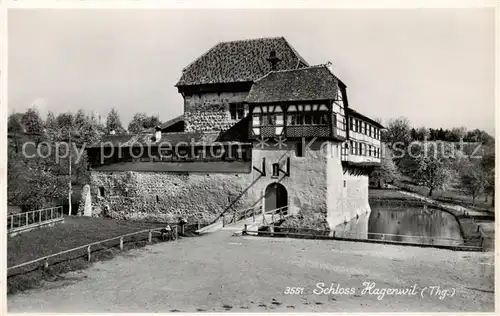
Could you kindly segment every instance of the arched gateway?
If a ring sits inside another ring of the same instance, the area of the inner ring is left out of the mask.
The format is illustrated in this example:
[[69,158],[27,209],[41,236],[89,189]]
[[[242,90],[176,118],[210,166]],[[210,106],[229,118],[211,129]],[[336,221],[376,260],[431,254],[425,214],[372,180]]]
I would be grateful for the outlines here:
[[[265,210],[268,211],[287,206],[288,204],[288,196],[286,188],[282,184],[274,182],[268,185],[265,191]],[[286,214],[287,209],[286,207],[281,211]]]

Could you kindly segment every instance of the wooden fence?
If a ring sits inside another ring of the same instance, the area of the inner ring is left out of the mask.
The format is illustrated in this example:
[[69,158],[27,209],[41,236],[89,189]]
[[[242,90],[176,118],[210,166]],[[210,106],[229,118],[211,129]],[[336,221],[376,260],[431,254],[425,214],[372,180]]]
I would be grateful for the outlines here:
[[27,212],[17,214],[9,215],[7,219],[7,227],[8,231],[21,230],[27,226],[39,226],[52,221],[62,220],[63,216],[63,209],[61,205],[57,207],[48,208]]
[[[124,240],[125,237],[129,237],[141,234],[148,233],[148,243],[152,243],[152,237],[153,233],[163,235],[165,234],[164,228],[156,228],[154,229],[148,229],[126,234],[91,243],[63,251],[26,262],[7,268],[7,272],[11,272],[12,270],[31,265],[43,262],[43,266],[48,269],[49,263],[49,259],[60,257],[63,255],[81,250],[86,249],[86,256],[88,261],[91,261],[92,247],[103,244],[107,242],[114,241],[119,241],[119,246],[120,250],[123,250]],[[167,237],[171,240],[175,240],[178,239],[178,233],[177,226],[171,226],[171,230],[166,237]],[[53,264],[60,262],[58,261],[53,261]],[[103,250],[101,249],[94,249],[94,251]]]
[[[366,238],[355,233],[330,231],[319,231],[310,229],[296,228],[290,228],[278,226],[263,226],[264,230],[260,229],[257,231],[247,229],[246,224],[241,234],[246,235],[250,234],[260,236],[284,237],[297,238],[353,241],[379,243],[394,244],[417,246],[443,248],[456,250],[475,251],[483,251],[481,238],[479,246],[465,245],[470,240],[464,239],[458,239],[439,237],[432,237],[405,235],[378,233],[367,233]],[[434,243],[437,241],[446,241],[447,244]],[[422,239],[430,240],[430,242],[421,242]],[[404,238],[409,240],[396,240]],[[412,239],[417,239],[417,241],[411,241]]]

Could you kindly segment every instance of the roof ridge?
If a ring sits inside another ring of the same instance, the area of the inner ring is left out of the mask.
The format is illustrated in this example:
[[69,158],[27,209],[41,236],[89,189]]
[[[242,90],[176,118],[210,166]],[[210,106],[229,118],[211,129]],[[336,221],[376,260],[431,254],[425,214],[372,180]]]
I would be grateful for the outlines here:
[[270,73],[287,72],[292,71],[298,71],[315,68],[319,68],[323,67],[327,68],[326,65],[327,64],[320,64],[318,65],[313,65],[305,67],[293,69],[286,69],[280,70],[270,71]]
[[[255,80],[254,83],[255,84],[259,83],[257,82],[263,79],[269,75],[273,73],[281,73],[286,72],[299,71],[316,68],[320,68],[323,67],[329,70],[327,66],[327,64],[319,64],[317,65],[313,65],[305,67],[293,69],[287,69],[270,71],[261,77]],[[330,70],[330,72],[334,77],[334,78],[338,80],[338,79]]]
[[231,43],[238,42],[253,41],[267,39],[279,39],[281,38],[285,40],[286,42],[286,39],[282,36],[272,36],[268,37],[261,37],[253,38],[241,39],[226,41],[222,41],[218,42],[218,44]]
[[297,65],[298,67],[301,61],[307,66],[309,66],[309,64],[298,52],[289,42],[283,35],[282,37],[285,42],[290,48],[292,50],[293,54],[295,54],[298,60]]

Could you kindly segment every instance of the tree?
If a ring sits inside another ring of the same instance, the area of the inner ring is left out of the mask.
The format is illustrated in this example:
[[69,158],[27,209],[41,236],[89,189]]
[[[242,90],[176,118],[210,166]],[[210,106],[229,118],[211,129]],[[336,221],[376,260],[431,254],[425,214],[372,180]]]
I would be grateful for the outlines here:
[[429,129],[426,129],[428,128],[421,126],[423,127],[418,128],[416,134],[417,132],[417,140],[423,141],[425,140],[429,140],[430,134]]
[[59,139],[60,137],[60,130],[55,116],[53,112],[52,111],[48,111],[44,126],[45,126],[45,134],[50,141],[55,141]]
[[20,149],[20,134],[23,133],[24,128],[23,127],[21,123],[22,118],[23,114],[13,112],[15,113],[10,114],[8,118],[8,133],[12,134],[13,143],[15,150],[16,154]]
[[82,127],[80,131],[81,137],[83,142],[87,144],[93,144],[98,142],[100,138],[104,135],[104,128],[103,126],[99,124],[99,122],[93,113],[91,115],[86,117],[85,119],[85,123]]
[[68,132],[73,131],[75,126],[74,125],[74,118],[72,113],[70,112],[66,112],[68,113],[62,113],[58,115],[56,120],[58,125],[59,131],[62,135],[61,134],[62,138],[67,138],[67,136]]
[[444,157],[451,157],[451,154],[444,152],[450,148],[444,148],[442,144],[432,144],[432,146],[428,146],[425,144],[421,146],[419,154],[413,157],[416,167],[413,173],[413,177],[419,185],[423,186],[429,189],[429,196],[432,196],[435,189],[445,189],[449,184],[453,176],[452,161],[448,158]]
[[80,108],[74,116],[74,130],[76,131],[80,131],[87,123],[87,118],[84,111],[81,109]]
[[492,197],[491,205],[494,206],[495,194],[495,172],[494,168],[488,171],[485,176],[485,188],[484,188],[486,195],[486,199],[488,195],[489,193]]
[[132,133],[137,133],[143,130],[143,124],[146,119],[146,114],[142,113],[136,113],[133,117],[128,126],[128,131]]
[[480,163],[471,161],[467,159],[460,169],[459,174],[460,181],[462,189],[464,192],[471,195],[474,203],[476,198],[483,190],[486,184],[486,176]]
[[149,117],[144,113],[136,113],[133,118],[130,122],[128,126],[128,131],[134,133],[138,133],[148,129],[152,128],[161,124],[161,123],[157,116],[149,116]]
[[21,119],[21,123],[23,126],[26,133],[35,134],[42,134],[43,132],[43,122],[36,108],[29,108],[23,115]]
[[[13,151],[8,151],[8,166],[7,170],[8,190],[8,203],[14,205],[19,205],[25,211],[35,210],[49,205],[55,200],[63,198],[67,192],[67,184],[68,179],[67,175],[59,176],[57,171],[58,167],[55,161],[55,151],[51,150],[51,155],[43,158],[37,155],[31,158],[27,158],[21,153],[16,153]],[[48,154],[48,148],[44,147],[39,147],[43,154]]]
[[399,173],[397,168],[392,158],[392,153],[390,149],[387,149],[382,152],[384,153],[381,159],[381,165],[375,168],[370,175],[373,181],[377,183],[378,188],[381,188],[382,183],[391,183],[399,177]]
[[389,144],[401,143],[407,145],[411,140],[410,123],[408,119],[404,117],[399,118],[390,120],[388,124],[384,133],[382,141]]
[[23,115],[22,113],[18,113],[14,112],[15,113],[11,113],[8,118],[8,132],[11,133],[22,133],[23,131],[23,127],[21,123],[21,122]]
[[410,137],[412,141],[417,140],[418,140],[418,136],[417,131],[415,128],[411,128],[410,135]]
[[113,108],[108,114],[106,121],[106,132],[108,133],[112,131],[113,131],[119,134],[125,132],[125,130],[122,125],[118,112]]

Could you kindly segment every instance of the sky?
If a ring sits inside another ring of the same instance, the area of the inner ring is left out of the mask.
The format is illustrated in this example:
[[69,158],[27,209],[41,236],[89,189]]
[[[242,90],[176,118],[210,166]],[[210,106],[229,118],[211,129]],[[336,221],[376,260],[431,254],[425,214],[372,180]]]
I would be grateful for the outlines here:
[[494,8],[474,9],[339,9],[304,10],[282,9],[271,10],[159,9],[36,9],[10,10],[8,16],[8,112],[21,111],[35,105],[44,117],[49,110],[58,113],[82,109],[102,115],[103,121],[113,106],[118,110],[125,127],[136,112],[144,112],[165,121],[183,113],[183,99],[174,86],[180,77],[183,68],[218,42],[250,38],[283,36],[311,65],[331,62],[335,74],[346,84],[350,107],[372,118],[380,118],[385,124],[390,118],[406,116],[414,127],[449,128],[462,125],[469,129],[480,128],[494,135],[495,68],[494,51],[495,20]]

